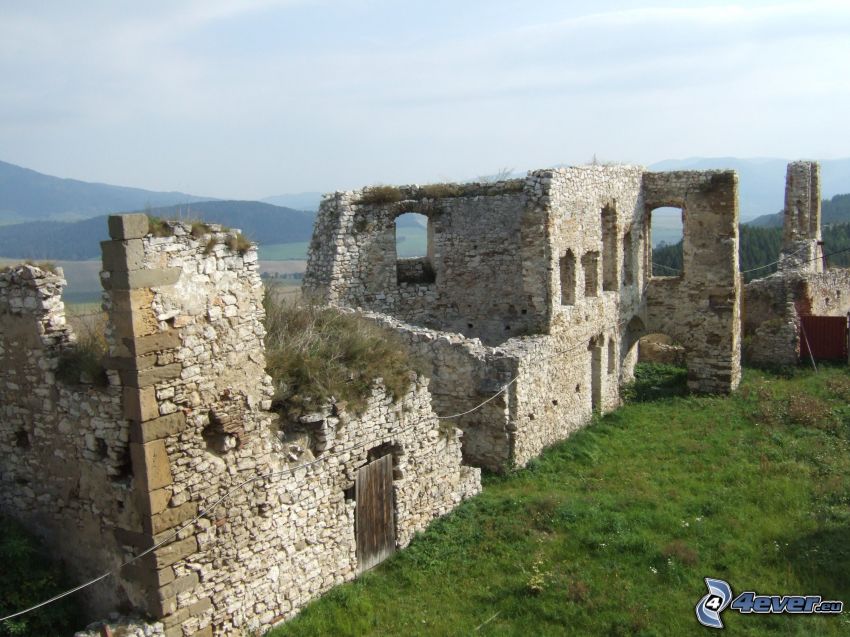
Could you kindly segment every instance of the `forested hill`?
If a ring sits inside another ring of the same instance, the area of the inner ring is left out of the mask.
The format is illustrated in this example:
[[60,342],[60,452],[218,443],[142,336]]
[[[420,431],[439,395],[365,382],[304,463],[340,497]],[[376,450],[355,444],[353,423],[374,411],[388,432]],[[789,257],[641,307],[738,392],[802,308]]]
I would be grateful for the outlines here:
[[[822,201],[822,224],[826,225],[829,224],[850,223],[850,194],[841,194]],[[748,222],[749,226],[772,227],[781,227],[783,224],[783,212],[781,211],[774,214],[760,216]]]
[[[739,249],[740,257],[740,268],[744,275],[745,281],[763,277],[777,270],[777,265],[750,271],[778,260],[782,242],[782,227],[756,227],[749,225],[741,225]],[[828,264],[832,266],[850,267],[850,222],[826,226],[823,231],[824,251],[827,255],[844,250],[844,252],[828,257]],[[682,268],[682,245],[681,241],[674,245],[659,244],[653,251],[653,262],[663,267],[655,269],[657,275],[673,275]],[[842,195],[849,198],[850,195]]]
[[[315,213],[291,209],[253,201],[206,201],[185,205],[156,208],[145,210],[148,214],[168,219],[197,219],[241,229],[251,239],[266,245],[310,241]],[[101,253],[100,242],[108,239],[106,215],[76,222],[38,221],[0,227],[0,256],[12,258],[44,260],[78,260],[99,258]]]

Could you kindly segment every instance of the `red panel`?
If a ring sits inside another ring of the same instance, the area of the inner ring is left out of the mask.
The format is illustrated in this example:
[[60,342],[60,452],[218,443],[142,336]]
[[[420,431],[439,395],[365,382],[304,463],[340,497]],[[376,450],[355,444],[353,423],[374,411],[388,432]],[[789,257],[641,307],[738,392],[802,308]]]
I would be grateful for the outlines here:
[[809,358],[811,352],[814,358],[820,360],[841,360],[846,361],[848,357],[848,348],[847,317],[803,316],[801,320],[801,332],[800,337],[802,358]]

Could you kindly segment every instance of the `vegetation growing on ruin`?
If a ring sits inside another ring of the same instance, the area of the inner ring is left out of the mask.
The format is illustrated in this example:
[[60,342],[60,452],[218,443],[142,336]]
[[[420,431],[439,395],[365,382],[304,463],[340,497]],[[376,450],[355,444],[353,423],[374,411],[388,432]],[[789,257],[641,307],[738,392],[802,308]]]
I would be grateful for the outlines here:
[[227,247],[232,251],[239,253],[240,255],[244,255],[252,246],[252,242],[244,235],[240,232],[231,235],[227,238],[226,243]]
[[402,196],[400,190],[393,186],[378,185],[365,188],[358,202],[361,204],[381,204],[394,203],[402,200]]
[[60,355],[56,375],[56,379],[71,385],[86,383],[104,387],[108,385],[108,381],[104,365],[104,359],[109,351],[105,337],[105,329],[106,319],[104,313],[94,313],[80,316],[68,316],[77,338],[76,343],[64,349]]
[[345,402],[349,409],[357,413],[365,408],[375,380],[380,377],[393,397],[400,398],[409,389],[414,364],[400,340],[395,334],[355,314],[341,312],[336,309],[276,298],[272,291],[265,294],[267,368],[275,387],[274,408],[282,413],[296,414],[318,409],[329,401]]
[[[813,594],[831,600],[850,600],[850,548],[846,542],[850,516],[850,372],[846,367],[822,367],[819,374],[799,368],[788,378],[746,369],[741,391],[730,397],[675,397],[632,403],[596,421],[512,476],[487,476],[483,493],[436,522],[407,549],[353,583],[336,588],[270,635],[563,635],[690,635],[702,631],[694,616],[694,606],[706,592],[704,576],[728,580],[735,593],[751,589],[766,595]],[[845,635],[850,628],[847,616],[742,615],[728,609],[722,616],[730,635]],[[664,384],[659,368],[649,374]]]
[[445,183],[437,183],[435,184],[429,184],[420,187],[420,192],[424,198],[433,198],[431,199],[458,197],[463,193],[462,187],[457,184]]
[[148,215],[148,225],[149,233],[156,237],[166,237],[173,236],[173,229],[169,222],[166,220],[157,216],[152,215]]
[[[52,562],[44,546],[28,533],[20,525],[9,519],[0,518],[0,559],[3,565],[3,575],[0,579],[0,616],[14,613],[51,597],[72,586],[61,565]],[[31,635],[70,635],[83,625],[78,599],[69,597],[27,615],[0,623],[0,637],[7,637]]]

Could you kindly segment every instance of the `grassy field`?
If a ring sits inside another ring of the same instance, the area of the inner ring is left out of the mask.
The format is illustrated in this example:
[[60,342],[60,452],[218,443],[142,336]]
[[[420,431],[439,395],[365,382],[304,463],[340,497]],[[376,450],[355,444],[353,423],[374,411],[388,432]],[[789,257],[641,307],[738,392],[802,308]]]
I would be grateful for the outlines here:
[[[529,467],[506,477],[487,476],[484,493],[435,523],[407,549],[355,582],[337,588],[305,609],[298,618],[269,633],[269,637],[297,635],[681,635],[711,633],[697,623],[693,608],[706,592],[704,576],[728,580],[735,594],[748,590],[767,595],[815,595],[850,602],[850,375],[846,367],[795,371],[790,379],[748,369],[741,390],[731,398],[674,396],[676,381],[650,376],[632,394],[632,402],[551,449]],[[742,615],[727,609],[722,617],[730,635],[850,635],[849,616]],[[653,393],[669,397],[649,401]]]
[[263,245],[259,245],[259,258],[262,260],[274,261],[285,260],[304,260],[306,259],[309,242],[295,242],[291,243]]

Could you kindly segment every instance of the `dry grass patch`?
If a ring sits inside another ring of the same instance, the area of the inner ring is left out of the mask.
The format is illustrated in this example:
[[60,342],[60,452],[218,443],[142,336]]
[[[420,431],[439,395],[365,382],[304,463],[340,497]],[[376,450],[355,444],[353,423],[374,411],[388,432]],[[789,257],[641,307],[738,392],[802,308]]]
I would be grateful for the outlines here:
[[395,334],[355,314],[343,313],[336,309],[278,299],[267,291],[264,300],[266,319],[267,370],[275,385],[274,408],[284,414],[295,415],[316,409],[328,402],[345,402],[355,414],[365,408],[376,378],[382,378],[385,386],[395,399],[401,397],[410,387],[412,362],[403,344]]

